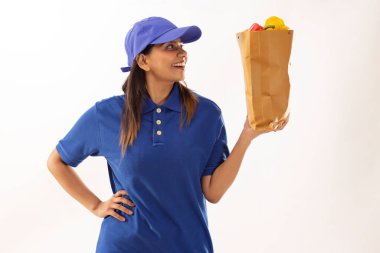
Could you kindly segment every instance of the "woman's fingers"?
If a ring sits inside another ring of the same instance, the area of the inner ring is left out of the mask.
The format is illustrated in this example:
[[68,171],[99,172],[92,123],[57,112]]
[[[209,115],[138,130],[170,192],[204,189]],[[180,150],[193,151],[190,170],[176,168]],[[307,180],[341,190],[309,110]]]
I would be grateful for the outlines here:
[[277,129],[276,128],[276,132],[277,130],[281,130],[285,127],[289,120],[289,114],[288,117],[284,120],[280,122]]
[[121,221],[125,221],[127,219],[125,218],[114,211],[112,211],[108,214],[110,215],[117,219]]
[[282,130],[284,126],[284,123],[282,122],[281,121],[278,125],[277,129],[275,130],[277,131]]
[[119,210],[127,214],[132,215],[135,213],[131,210],[122,205],[121,203],[128,205],[132,207],[135,207],[135,205],[132,201],[128,199],[123,197],[124,196],[129,196],[128,192],[124,190],[119,190],[113,195],[111,199],[110,199],[106,202],[108,206],[107,214],[114,217],[119,220],[122,221],[128,220],[127,219],[115,211]]
[[116,199],[115,197],[115,202],[119,203],[121,202],[128,205],[132,207],[136,206],[135,205],[132,201],[123,197],[117,197]]
[[128,195],[126,196],[130,195],[126,192],[128,191],[122,190],[117,191],[114,195],[114,197],[120,197],[124,195]]
[[117,192],[113,195],[114,199],[114,202],[121,202],[130,206],[134,207],[135,205],[132,201],[121,196],[129,196],[129,195],[126,190],[121,190]]
[[112,205],[112,208],[117,209],[127,214],[132,215],[133,215],[133,211],[127,208],[120,204],[116,204]]

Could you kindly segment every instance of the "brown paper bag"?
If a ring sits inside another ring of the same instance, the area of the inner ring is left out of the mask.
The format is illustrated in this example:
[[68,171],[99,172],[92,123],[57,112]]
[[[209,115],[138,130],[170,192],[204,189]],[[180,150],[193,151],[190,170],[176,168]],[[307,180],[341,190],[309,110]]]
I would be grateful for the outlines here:
[[288,105],[290,86],[288,71],[288,67],[291,50],[293,34],[293,30],[272,30],[252,31],[246,30],[236,34],[237,39],[240,49],[244,72],[246,104],[249,123],[252,129],[263,130],[275,130],[279,121],[285,119],[288,115]]

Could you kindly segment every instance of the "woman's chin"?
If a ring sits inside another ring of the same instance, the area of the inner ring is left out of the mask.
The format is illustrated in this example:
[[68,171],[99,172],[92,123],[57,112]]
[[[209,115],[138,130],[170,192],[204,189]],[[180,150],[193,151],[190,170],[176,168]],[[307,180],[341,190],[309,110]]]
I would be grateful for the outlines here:
[[179,77],[175,78],[175,82],[176,80],[177,82],[180,81],[184,81],[185,77],[186,76],[182,75]]

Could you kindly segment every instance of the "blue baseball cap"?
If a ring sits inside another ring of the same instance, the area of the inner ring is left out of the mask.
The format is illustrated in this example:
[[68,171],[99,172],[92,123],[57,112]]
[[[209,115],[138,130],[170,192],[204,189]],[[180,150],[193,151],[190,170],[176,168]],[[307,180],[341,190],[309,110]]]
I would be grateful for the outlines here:
[[133,26],[128,32],[125,39],[125,48],[128,58],[128,67],[121,67],[122,72],[126,72],[130,71],[133,61],[138,54],[142,51],[150,44],[159,44],[172,41],[177,39],[181,37],[182,43],[188,43],[196,41],[200,38],[202,33],[199,27],[195,26],[178,27],[168,20],[164,18],[160,17],[149,17],[136,22]]

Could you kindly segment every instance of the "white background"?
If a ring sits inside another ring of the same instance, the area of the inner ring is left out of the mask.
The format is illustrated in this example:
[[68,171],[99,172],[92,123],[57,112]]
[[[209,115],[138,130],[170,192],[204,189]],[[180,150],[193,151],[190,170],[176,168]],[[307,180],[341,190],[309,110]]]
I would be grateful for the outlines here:
[[[49,172],[45,163],[51,151],[83,112],[98,100],[122,93],[121,86],[128,75],[119,70],[128,63],[123,44],[126,33],[135,22],[149,16],[163,16],[179,26],[198,25],[203,33],[201,39],[185,46],[189,56],[185,80],[191,89],[213,100],[221,107],[227,129],[228,143],[231,151],[242,129],[246,114],[243,75],[239,50],[235,34],[248,28],[254,21],[263,24],[272,14],[281,17],[294,33],[289,72],[291,84],[290,106],[291,120],[283,131],[263,135],[254,140],[246,153],[237,178],[218,204],[208,203],[209,225],[216,253],[242,252],[267,253],[318,253],[322,252],[371,253],[380,252],[379,234],[380,230],[380,148],[380,118],[379,86],[380,74],[380,3],[374,0],[349,1],[303,0],[277,1],[273,0],[195,1],[46,1],[2,1],[0,5],[0,111],[1,115],[0,134],[1,175],[0,180],[0,252],[62,252],[79,253],[94,252],[101,221],[67,194]],[[104,200],[112,195],[105,158],[91,156],[75,169],[91,190]]]

